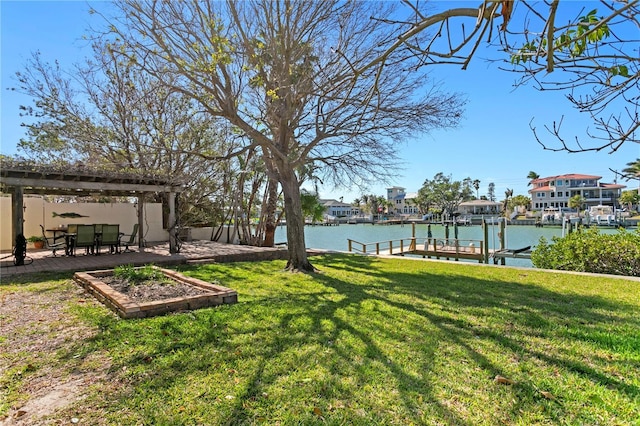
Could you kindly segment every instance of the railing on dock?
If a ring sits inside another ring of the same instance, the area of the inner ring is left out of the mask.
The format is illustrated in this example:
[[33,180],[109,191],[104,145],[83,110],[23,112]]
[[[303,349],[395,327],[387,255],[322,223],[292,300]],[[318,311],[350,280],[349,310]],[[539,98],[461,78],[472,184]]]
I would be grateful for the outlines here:
[[415,255],[420,255],[423,257],[430,257],[460,260],[458,259],[464,259],[477,260],[482,263],[486,261],[483,247],[482,240],[463,240],[451,238],[426,238],[423,245],[418,245],[415,237],[378,242],[362,243],[348,238],[348,252],[358,252],[364,254],[379,254],[402,255],[406,254]]
[[356,251],[363,254],[401,254],[408,253],[416,250],[416,238],[410,237],[412,238],[406,238],[386,241],[382,242],[364,243],[349,239],[348,240],[348,251],[352,252]]

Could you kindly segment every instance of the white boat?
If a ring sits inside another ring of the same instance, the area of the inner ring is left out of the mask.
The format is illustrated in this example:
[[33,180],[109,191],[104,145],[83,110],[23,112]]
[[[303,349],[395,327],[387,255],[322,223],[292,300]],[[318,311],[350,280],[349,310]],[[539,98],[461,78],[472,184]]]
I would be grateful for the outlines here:
[[562,224],[562,217],[561,213],[558,208],[547,208],[542,211],[541,218],[541,222],[544,224]]
[[590,222],[595,223],[599,225],[615,225],[616,223],[615,214],[612,206],[602,205],[598,205],[594,206],[591,206],[589,210],[589,216]]

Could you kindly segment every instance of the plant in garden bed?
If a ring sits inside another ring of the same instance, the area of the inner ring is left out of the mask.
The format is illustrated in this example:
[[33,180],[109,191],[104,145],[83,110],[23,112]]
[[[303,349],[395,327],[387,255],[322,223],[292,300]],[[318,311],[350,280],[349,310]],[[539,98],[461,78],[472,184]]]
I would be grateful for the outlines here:
[[135,267],[132,265],[122,265],[115,268],[113,276],[116,278],[127,281],[131,285],[138,285],[149,281],[160,282],[167,284],[173,283],[173,281],[165,276],[160,269],[157,268],[153,265],[149,264],[142,267]]

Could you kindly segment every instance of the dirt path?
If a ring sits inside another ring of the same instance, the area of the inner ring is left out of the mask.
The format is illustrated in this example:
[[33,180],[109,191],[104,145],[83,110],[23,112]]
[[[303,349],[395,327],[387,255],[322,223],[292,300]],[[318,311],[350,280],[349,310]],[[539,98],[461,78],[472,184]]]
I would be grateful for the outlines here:
[[[73,354],[82,341],[94,335],[97,331],[77,321],[68,311],[69,304],[97,303],[83,290],[70,281],[57,287],[33,291],[26,290],[8,291],[0,287],[0,404],[10,404],[10,409],[0,420],[0,426],[17,425],[40,425],[80,423],[84,408],[79,403],[89,394],[92,387],[106,380],[109,361],[93,354],[85,358]],[[18,397],[7,402],[7,389],[18,389]]]

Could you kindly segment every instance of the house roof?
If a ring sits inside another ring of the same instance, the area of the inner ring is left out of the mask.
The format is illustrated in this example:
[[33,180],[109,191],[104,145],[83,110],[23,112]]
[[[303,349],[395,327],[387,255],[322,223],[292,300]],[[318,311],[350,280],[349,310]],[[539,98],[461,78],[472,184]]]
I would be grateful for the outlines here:
[[528,192],[532,193],[533,192],[538,192],[549,191],[553,189],[551,187],[547,185],[547,186],[533,188],[528,191]]
[[613,189],[620,189],[625,188],[628,186],[620,184],[605,183],[601,183],[600,186],[604,188]]
[[[617,184],[605,183],[599,183],[598,188],[613,189],[619,189],[626,188],[626,185]],[[556,189],[547,185],[545,186],[533,188],[528,191],[530,193],[549,191],[555,191]]]
[[321,198],[320,203],[326,207],[344,207],[353,208],[353,206],[349,203],[340,202],[340,201],[333,199],[322,199]]
[[581,174],[564,174],[562,175],[543,177],[532,180],[531,183],[535,183],[558,179],[565,180],[579,180],[592,179],[597,180],[603,178],[600,176]]

